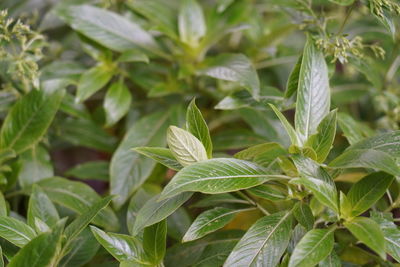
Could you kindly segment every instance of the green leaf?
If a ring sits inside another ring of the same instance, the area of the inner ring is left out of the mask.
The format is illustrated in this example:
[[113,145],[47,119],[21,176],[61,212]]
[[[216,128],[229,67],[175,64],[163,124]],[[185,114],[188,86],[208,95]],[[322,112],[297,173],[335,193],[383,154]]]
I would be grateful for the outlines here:
[[221,207],[217,207],[206,211],[202,213],[196,218],[187,231],[184,236],[182,241],[186,242],[198,239],[223,227],[227,224],[234,218],[237,213],[244,211],[240,209],[230,209]]
[[165,255],[166,246],[167,223],[165,219],[155,224],[145,228],[143,235],[143,247],[146,254],[150,261],[155,265],[161,263]]
[[0,267],[4,267],[4,263],[3,254],[1,246],[0,247]]
[[300,71],[297,95],[295,119],[295,124],[296,132],[298,133],[301,144],[304,144],[311,135],[315,134],[318,126],[325,116],[329,113],[330,103],[330,93],[329,86],[328,71],[324,57],[321,51],[316,48],[311,37],[308,37],[307,42],[304,49]]
[[131,261],[137,263],[143,263],[144,259],[144,253],[141,242],[140,240],[134,237],[126,235],[110,233],[107,233],[94,226],[90,226],[91,229],[95,237],[102,246],[115,258],[120,262],[125,261]]
[[43,91],[31,90],[32,91],[20,98],[8,113],[3,123],[0,134],[0,150],[11,149],[18,153],[23,152],[39,142],[50,125],[59,107],[64,91],[60,90],[53,93],[47,93]]
[[334,3],[339,5],[346,6],[353,4],[355,0],[328,0]]
[[117,61],[120,62],[140,62],[149,63],[149,57],[143,52],[137,49],[132,49],[124,52],[118,57]]
[[296,246],[290,259],[288,267],[298,267],[303,266],[305,267],[314,266],[327,257],[331,252],[333,248],[334,244],[334,237],[333,233],[335,229],[333,226],[331,229],[314,229],[308,232],[300,241]]
[[297,183],[302,184],[313,193],[316,198],[322,203],[337,213],[338,213],[338,201],[337,190],[335,184],[333,180],[325,170],[312,160],[295,154],[292,158],[301,176]]
[[86,100],[103,87],[109,82],[113,75],[113,71],[109,69],[106,65],[98,65],[84,72],[81,76],[77,86],[76,99],[77,102],[81,102]]
[[106,161],[91,161],[80,164],[79,164],[70,169],[66,172],[65,173],[66,176],[72,176],[76,178],[83,179],[91,179],[95,180],[108,181],[109,179],[109,173],[108,175],[109,167],[109,163]]
[[133,148],[133,150],[160,163],[169,168],[177,171],[183,168],[183,166],[177,161],[172,153],[169,148],[155,147],[135,147],[137,148]]
[[339,156],[329,163],[329,167],[336,168],[370,168],[379,170],[384,171],[391,174],[395,176],[400,176],[400,169],[397,165],[393,158],[388,154],[384,152],[376,150],[370,149],[350,149],[352,150],[347,150]]
[[169,123],[168,119],[171,113],[169,112],[159,112],[143,117],[131,127],[125,135],[122,141],[112,156],[110,168],[110,193],[118,196],[112,200],[116,208],[120,208],[128,199],[131,194],[140,187],[143,183],[150,175],[156,163],[151,159],[145,157],[136,152],[131,150],[132,147],[149,146],[165,146],[165,133]]
[[340,204],[340,210],[341,218],[351,218],[352,206],[346,195],[341,191],[340,192],[340,200],[339,198]]
[[157,195],[146,202],[146,204],[138,211],[135,222],[132,232],[133,235],[137,235],[140,231],[146,227],[154,224],[164,219],[170,215],[176,210],[192,196],[192,193],[188,192],[174,196],[176,197],[168,198],[170,199],[159,200],[159,195]]
[[33,239],[27,244],[13,257],[8,266],[13,267],[22,267],[29,266],[36,267],[51,266],[55,266],[58,254],[60,250],[61,246],[61,241],[62,227],[58,226],[51,232],[47,232],[40,235]]
[[357,121],[348,114],[346,113],[339,112],[338,115],[338,122],[339,126],[343,132],[344,136],[347,138],[348,142],[352,145],[362,140],[366,137],[370,136],[373,132],[368,126],[361,123],[361,122]]
[[94,219],[97,214],[109,204],[113,197],[114,196],[108,196],[96,202],[91,206],[86,209],[86,210],[67,226],[64,233],[67,239],[67,244],[72,241],[75,237],[79,235],[88,224]]
[[292,145],[297,145],[300,143],[299,138],[295,130],[292,125],[288,122],[286,118],[274,105],[270,104],[269,104],[272,109],[275,113],[281,122],[290,138]]
[[206,25],[202,8],[197,2],[196,0],[182,0],[179,12],[178,21],[178,26],[180,39],[183,43],[187,44],[192,47],[197,47],[199,44],[201,39],[205,36],[206,32]]
[[201,208],[208,207],[212,207],[223,204],[236,204],[234,203],[241,204],[248,204],[248,202],[249,201],[238,198],[233,195],[229,193],[225,193],[221,194],[207,195],[205,197],[192,205],[192,207]]
[[0,216],[0,237],[4,238],[15,245],[19,247],[23,247],[33,239],[36,235],[35,231],[31,227],[24,223],[18,220],[11,217]]
[[169,126],[167,133],[167,142],[170,149],[172,153],[180,164],[183,166],[187,166],[197,162],[203,161],[208,159],[206,150],[200,140],[193,135],[189,132],[174,126]]
[[114,124],[119,121],[122,117],[128,113],[131,103],[131,98],[132,100],[131,94],[129,90],[125,85],[122,79],[120,81],[112,84],[108,90],[104,100],[104,108],[106,112],[106,126],[110,126]]
[[387,153],[393,157],[400,158],[400,130],[398,131],[394,131],[377,135],[369,138],[364,139],[359,142],[355,143],[347,149],[349,150],[356,149],[371,149],[381,151]]
[[198,108],[195,103],[195,99],[193,99],[189,105],[187,110],[186,117],[186,126],[187,130],[200,140],[206,150],[208,158],[212,158],[212,143],[209,130],[207,125],[203,117],[201,112]]
[[21,187],[25,187],[45,178],[53,177],[54,172],[49,153],[47,151],[42,145],[37,145],[24,152],[20,156],[19,161],[18,180]]
[[317,133],[310,136],[305,145],[313,148],[317,155],[317,162],[323,163],[330,152],[335,136],[336,132],[337,112],[336,110],[332,111],[322,120],[317,129]]
[[198,191],[198,192],[214,194],[235,191],[256,186],[277,177],[278,176],[269,174],[264,168],[253,163],[252,162],[228,158],[217,158],[193,164],[184,168],[176,174],[164,189],[161,195],[160,199],[166,199],[186,191]]
[[379,226],[376,222],[369,218],[363,217],[358,217],[344,223],[345,227],[359,240],[373,250],[379,255],[383,258],[385,258],[385,241],[384,236]]
[[398,262],[400,262],[400,230],[396,224],[393,221],[392,215],[390,214],[373,211],[371,214],[371,219],[378,223],[383,233],[385,241],[385,249],[387,253],[391,256]]
[[[43,180],[38,183],[38,184],[49,197],[51,201],[74,211],[82,215],[85,212],[93,205],[101,199],[99,195],[90,187],[84,183],[71,181],[63,178],[55,177]],[[114,212],[108,207],[100,212],[93,220],[93,223],[109,229],[118,229],[119,225],[118,220]]]
[[8,214],[7,207],[7,203],[2,192],[0,192],[0,216],[7,216]]
[[284,154],[288,153],[286,151],[280,144],[272,142],[268,142],[270,143],[265,143],[253,146],[236,153],[234,156],[235,158],[243,160],[252,160],[264,154],[272,154],[277,155]]
[[274,201],[284,200],[287,199],[287,191],[283,190],[277,186],[274,186],[270,184],[262,184],[248,189],[245,191],[255,196],[269,200]]
[[307,231],[309,231],[313,228],[315,219],[311,209],[308,205],[302,202],[298,202],[294,207],[293,210],[293,214],[296,220],[303,226],[304,226]]
[[159,48],[154,38],[137,24],[115,13],[95,7],[87,5],[82,5],[78,6],[69,6],[57,10],[57,14],[74,29],[95,41],[110,49],[120,52],[132,49],[137,46],[144,49],[157,52]]
[[292,225],[292,218],[291,213],[284,212],[280,212],[272,215],[261,218],[254,223],[233,249],[224,264],[225,267],[232,266],[276,266],[279,262],[289,243]]
[[212,77],[218,79],[236,82],[240,85],[247,89],[252,95],[254,99],[258,100],[260,92],[260,84],[258,76],[256,71],[250,60],[246,56],[242,54],[221,54],[213,58],[208,59],[205,63],[205,65],[199,72],[200,74]]
[[39,219],[51,227],[57,223],[60,219],[58,212],[54,205],[49,198],[39,186],[33,184],[32,192],[29,201],[27,216],[27,221],[30,226],[34,227],[35,223],[35,218]]
[[340,258],[335,251],[336,250],[332,250],[332,251],[325,259],[320,262],[318,266],[321,267],[342,267],[342,264]]
[[381,198],[392,183],[395,178],[391,175],[387,174],[383,172],[377,172],[366,176],[352,186],[350,190],[347,195],[352,207],[351,216],[356,216],[361,214],[367,210]]
[[288,78],[287,85],[286,84],[285,98],[289,98],[297,91],[298,87],[300,70],[302,61],[302,55],[300,55],[297,61]]

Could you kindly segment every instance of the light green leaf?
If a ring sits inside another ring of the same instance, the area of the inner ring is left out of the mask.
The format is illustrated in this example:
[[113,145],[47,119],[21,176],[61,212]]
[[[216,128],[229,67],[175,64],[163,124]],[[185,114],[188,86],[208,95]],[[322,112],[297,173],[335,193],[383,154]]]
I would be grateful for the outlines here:
[[203,11],[201,7],[196,0],[182,0],[179,12],[178,21],[178,27],[179,31],[180,39],[183,43],[187,44],[192,47],[197,47],[199,44],[201,39],[205,36],[206,32],[206,25],[204,16]]
[[302,61],[302,55],[300,55],[297,61],[288,78],[287,85],[286,84],[285,98],[289,98],[297,91],[298,87],[300,70]]
[[68,170],[65,174],[67,176],[72,176],[76,178],[83,179],[91,179],[95,180],[108,181],[109,179],[109,173],[108,175],[109,167],[109,163],[106,161],[90,161],[80,164],[79,164]]
[[317,155],[317,162],[323,163],[330,152],[335,136],[336,132],[337,112],[336,110],[333,110],[322,120],[317,129],[317,133],[310,136],[305,145],[313,148]]
[[333,248],[334,244],[334,237],[333,233],[336,228],[333,227],[329,229],[314,229],[308,232],[300,241],[296,246],[290,259],[288,267],[305,267],[314,266],[327,257],[331,252]]
[[[37,183],[48,196],[52,202],[68,208],[80,214],[86,212],[93,205],[101,199],[99,195],[90,187],[84,183],[72,181],[58,177],[48,178]],[[119,226],[118,220],[114,212],[109,207],[99,212],[100,213],[93,219],[93,223],[109,229],[117,230]]]
[[120,262],[125,261],[131,261],[137,263],[143,263],[144,259],[144,252],[142,247],[141,240],[137,239],[134,237],[126,235],[110,233],[107,233],[94,226],[90,226],[91,229],[95,237],[102,246],[115,258]]
[[328,0],[339,5],[346,6],[353,4],[355,0]]
[[364,139],[359,142],[355,143],[347,149],[349,150],[358,149],[371,149],[381,151],[387,153],[393,157],[400,158],[400,130],[398,131],[394,131],[377,135]]
[[43,91],[35,90],[30,90],[32,91],[19,99],[16,103],[9,111],[3,123],[0,134],[0,150],[11,149],[18,153],[23,152],[37,143],[42,137],[51,123],[59,107],[59,106],[65,91],[61,90],[51,93],[47,93]]
[[172,112],[158,112],[144,117],[137,122],[128,130],[119,146],[112,156],[110,168],[110,182],[111,194],[118,196],[112,200],[116,208],[120,208],[128,199],[131,194],[141,186],[151,173],[156,163],[151,159],[145,157],[136,152],[131,150],[132,147],[149,146],[165,146],[165,133],[169,123],[168,119],[171,113]]
[[300,142],[299,138],[295,130],[292,125],[288,122],[286,118],[274,105],[270,104],[269,104],[272,109],[275,113],[281,122],[290,138],[292,145],[298,145]]
[[376,222],[369,218],[363,217],[358,217],[344,223],[346,227],[355,237],[377,253],[379,255],[383,258],[385,258],[385,241],[384,236],[379,226]]
[[325,170],[312,160],[295,154],[292,158],[301,176],[297,183],[302,184],[313,193],[316,198],[322,203],[330,208],[337,213],[339,212],[338,207],[338,201],[337,190],[335,184],[333,180]]
[[214,194],[235,191],[256,186],[279,176],[269,174],[263,167],[248,161],[226,158],[217,158],[193,164],[184,168],[176,174],[164,189],[161,195],[160,199],[166,199],[186,191],[198,191],[198,192]]
[[172,153],[169,148],[155,147],[136,147],[138,148],[133,148],[133,150],[160,163],[169,168],[177,171],[183,168],[183,166],[177,161]]
[[103,65],[98,65],[84,72],[81,76],[77,86],[76,99],[77,102],[81,102],[86,100],[103,87],[109,82],[113,75],[113,71],[108,68],[107,66]]
[[255,266],[259,267],[266,266],[276,266],[279,262],[289,243],[292,225],[292,218],[291,213],[284,212],[280,212],[269,216],[263,217],[255,222],[237,244],[232,251],[225,262],[223,267],[236,266]]
[[340,210],[341,218],[351,218],[352,206],[346,195],[341,191],[340,192],[340,200],[339,198],[340,204]]
[[110,126],[114,124],[120,120],[124,115],[126,115],[129,110],[131,102],[132,97],[130,92],[128,88],[127,88],[124,83],[122,78],[120,81],[112,84],[108,90],[104,100],[104,109],[106,112],[106,126]]
[[165,219],[156,224],[149,226],[144,229],[143,238],[143,247],[146,254],[150,261],[155,265],[161,263],[165,255],[166,247],[167,223]]
[[212,77],[218,79],[230,81],[238,83],[249,91],[252,95],[254,99],[258,100],[260,92],[260,84],[258,76],[256,71],[250,60],[246,56],[242,54],[221,54],[216,57],[208,59],[205,64],[204,68],[200,70],[200,74]]
[[208,210],[202,213],[196,218],[187,231],[184,236],[182,241],[186,242],[198,239],[223,227],[231,221],[235,216],[238,213],[249,209],[242,210],[236,209],[237,210],[220,207],[215,208],[210,210]]
[[347,150],[342,154],[329,163],[329,167],[336,168],[370,168],[379,170],[384,171],[391,174],[395,176],[400,176],[400,169],[397,165],[392,156],[384,152],[376,150],[370,149],[350,149],[352,150]]
[[304,226],[307,231],[309,231],[313,228],[315,219],[311,209],[308,205],[302,202],[298,202],[294,207],[293,210],[293,214],[296,220],[303,226]]
[[351,204],[352,209],[351,216],[356,216],[361,214],[367,210],[381,198],[392,183],[394,179],[393,176],[383,172],[377,172],[366,176],[352,186],[350,190],[347,195],[347,197]]
[[61,241],[62,227],[58,226],[51,232],[47,232],[40,235],[33,239],[27,244],[13,257],[8,266],[13,267],[23,267],[30,266],[34,267],[55,266],[58,254],[60,250],[61,246]]
[[327,66],[323,54],[315,46],[311,37],[308,37],[307,42],[304,49],[300,71],[297,95],[295,119],[295,124],[296,132],[298,133],[301,144],[304,144],[311,135],[315,134],[318,126],[325,116],[329,113],[330,103],[330,92]]
[[159,195],[157,195],[146,202],[146,204],[138,211],[135,222],[132,232],[133,235],[137,235],[140,231],[146,227],[154,224],[164,219],[170,215],[176,210],[192,196],[192,193],[188,192],[177,195],[169,199],[159,200]]
[[120,52],[129,50],[137,46],[144,49],[157,52],[159,48],[154,38],[137,24],[115,13],[99,8],[87,5],[82,5],[78,6],[69,6],[57,10],[58,16],[68,23],[72,28],[108,48]]
[[287,153],[285,149],[279,144],[277,143],[271,142],[269,143],[265,143],[253,146],[236,153],[234,156],[235,158],[243,160],[252,160],[264,154],[275,154],[275,150],[277,155]]
[[21,187],[25,187],[45,178],[53,177],[54,172],[49,153],[47,151],[44,147],[40,145],[36,145],[21,154],[19,159],[19,163],[18,180]]
[[137,49],[132,49],[124,52],[118,57],[117,61],[120,62],[140,62],[149,63],[150,60],[148,56],[143,52]]
[[31,227],[24,223],[18,220],[11,217],[0,216],[0,237],[4,238],[15,245],[19,247],[23,247],[24,246],[33,239],[36,235],[35,231]]
[[198,108],[195,103],[195,99],[193,99],[189,105],[187,110],[186,117],[186,126],[187,130],[200,140],[206,150],[208,158],[212,158],[212,143],[209,130],[207,125],[203,117],[201,112]]
[[57,223],[60,219],[58,212],[54,205],[48,197],[40,187],[36,185],[33,185],[32,192],[29,201],[27,216],[27,221],[30,226],[34,227],[35,223],[35,218],[39,219],[51,227]]
[[180,164],[183,166],[187,166],[197,162],[203,161],[208,159],[206,150],[200,140],[193,135],[189,132],[174,126],[169,126],[167,133],[167,142],[170,149],[172,153]]

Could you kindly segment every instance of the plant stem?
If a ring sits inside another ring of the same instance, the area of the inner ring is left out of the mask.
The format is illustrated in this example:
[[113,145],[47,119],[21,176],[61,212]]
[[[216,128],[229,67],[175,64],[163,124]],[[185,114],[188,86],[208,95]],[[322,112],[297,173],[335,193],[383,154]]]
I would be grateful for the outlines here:
[[350,7],[343,22],[342,23],[336,35],[341,35],[348,20],[355,6],[356,2],[356,0]]

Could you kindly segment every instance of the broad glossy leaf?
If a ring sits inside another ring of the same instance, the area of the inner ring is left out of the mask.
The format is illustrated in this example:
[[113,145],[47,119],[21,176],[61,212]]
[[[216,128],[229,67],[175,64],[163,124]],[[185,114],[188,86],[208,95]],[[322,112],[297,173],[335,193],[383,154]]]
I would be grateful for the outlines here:
[[10,242],[19,247],[23,247],[33,239],[36,235],[35,231],[29,226],[21,221],[11,217],[0,216],[0,236]]
[[40,145],[36,145],[21,154],[19,160],[19,164],[18,179],[20,186],[24,187],[28,186],[42,179],[52,177],[54,173],[53,167],[50,159],[50,155],[44,147]]
[[187,44],[192,47],[196,47],[199,45],[199,41],[205,36],[206,32],[206,25],[204,16],[203,11],[201,7],[196,0],[182,0],[180,8],[178,18],[178,27],[179,31],[180,39],[183,43]]
[[248,189],[245,191],[255,196],[273,201],[276,201],[283,200],[287,199],[287,190],[283,190],[283,189],[277,186],[273,186],[272,184],[262,184]]
[[61,246],[61,241],[62,227],[58,226],[51,232],[47,232],[42,234],[38,236],[33,239],[27,244],[13,257],[8,266],[13,267],[23,267],[28,266],[37,267],[50,266],[54,266]]
[[109,126],[114,124],[119,121],[122,117],[128,113],[130,106],[132,98],[131,94],[129,90],[125,85],[122,79],[120,81],[112,84],[108,90],[104,100],[104,109],[106,112],[106,124]]
[[167,227],[167,223],[165,219],[156,224],[149,226],[144,229],[143,238],[143,247],[146,254],[150,261],[155,265],[161,263],[165,255],[166,249]]
[[167,142],[170,149],[172,153],[180,164],[183,166],[187,166],[197,162],[203,161],[208,159],[206,150],[200,140],[193,135],[189,132],[174,126],[169,126],[167,133]]
[[385,241],[384,236],[379,226],[376,222],[369,218],[363,217],[358,217],[344,223],[347,229],[359,240],[373,250],[379,255],[383,258],[385,257]]
[[335,184],[333,180],[326,171],[315,162],[312,160],[298,155],[292,157],[295,164],[301,176],[298,182],[303,185],[312,192],[317,199],[322,203],[330,208],[338,214],[338,195],[337,190]]
[[192,193],[188,192],[184,192],[186,193],[179,194],[169,199],[159,200],[159,195],[152,198],[148,201],[146,203],[138,212],[132,232],[133,235],[137,235],[140,231],[146,227],[154,224],[164,219],[170,215],[176,210],[192,196]]
[[111,193],[118,196],[112,201],[116,208],[120,208],[127,200],[131,194],[141,186],[151,173],[156,163],[151,159],[147,158],[132,150],[133,147],[148,146],[165,146],[165,133],[169,123],[168,119],[171,113],[172,112],[158,112],[144,117],[134,124],[128,131],[112,157],[110,168],[110,183]]
[[316,153],[318,162],[324,162],[330,151],[335,137],[336,132],[337,112],[336,110],[332,111],[322,120],[317,129],[317,133],[310,136],[305,145],[312,148]]
[[303,226],[304,226],[307,231],[311,230],[313,228],[315,219],[311,209],[308,205],[302,202],[298,202],[295,206],[293,210],[293,214],[296,220]]
[[60,17],[69,24],[72,28],[106,47],[116,51],[121,52],[132,49],[136,46],[152,51],[158,51],[159,48],[156,42],[150,34],[145,31],[137,24],[117,14],[97,7],[86,5],[82,5],[78,6],[69,6],[61,9],[57,12]]
[[300,142],[299,138],[296,131],[295,130],[292,125],[288,122],[286,118],[274,105],[270,104],[270,106],[277,116],[281,122],[290,138],[292,144],[294,145],[298,145]]
[[361,141],[354,144],[348,148],[348,150],[357,149],[371,149],[381,151],[386,153],[394,157],[400,157],[400,131],[393,131],[391,132],[385,133],[377,135],[364,139]]
[[276,266],[279,262],[288,245],[291,233],[292,223],[292,217],[291,213],[285,212],[280,212],[269,216],[263,217],[255,222],[237,244],[232,251],[225,262],[223,266]]
[[161,147],[137,147],[133,149],[133,150],[160,163],[169,168],[177,171],[183,168],[183,167],[175,158],[170,149]]
[[312,39],[309,36],[304,49],[299,76],[299,80],[297,94],[295,121],[295,125],[296,131],[302,144],[304,144],[311,135],[315,134],[318,126],[325,116],[329,113],[330,103],[330,91],[329,86],[328,71],[324,56],[321,51],[316,48]]
[[334,244],[334,237],[333,233],[335,228],[329,229],[314,229],[308,232],[300,241],[295,248],[289,262],[289,267],[298,267],[302,266],[306,267],[310,266],[314,266],[327,257],[331,252],[333,248]]
[[107,84],[113,75],[112,70],[108,69],[107,65],[98,65],[84,72],[81,76],[77,86],[76,101],[80,102],[84,101],[90,97],[99,90]]
[[350,190],[347,195],[347,197],[351,204],[352,209],[351,216],[356,216],[361,214],[367,210],[381,198],[392,183],[394,179],[392,175],[382,172],[376,172],[378,173],[373,173],[363,178],[352,186]]
[[109,167],[109,163],[106,161],[90,161],[80,164],[79,164],[68,170],[65,174],[67,176],[72,176],[76,178],[83,179],[91,179],[95,180],[108,181],[109,179],[109,173],[108,175]]
[[54,205],[49,198],[42,189],[38,186],[34,185],[32,191],[29,201],[27,216],[27,221],[30,226],[34,227],[35,223],[35,218],[39,219],[51,227],[57,223],[60,219],[58,212]]
[[8,113],[3,123],[0,134],[0,150],[11,149],[18,153],[23,152],[37,143],[42,137],[51,123],[59,107],[59,106],[65,91],[61,90],[51,93],[47,93],[41,90],[33,90],[21,98],[20,98]]
[[297,91],[298,87],[300,70],[302,61],[302,55],[300,55],[297,61],[288,78],[287,85],[286,84],[285,98],[289,98]]
[[346,113],[339,112],[338,115],[338,123],[340,128],[343,132],[343,135],[347,138],[348,142],[352,145],[356,143],[373,134],[373,132],[367,125],[360,123],[362,122],[357,121],[348,114]]
[[188,230],[185,234],[182,241],[186,242],[201,238],[202,237],[223,227],[227,224],[234,218],[237,213],[244,211],[240,209],[230,209],[221,207],[217,207],[206,211],[200,214],[194,221]]
[[131,261],[137,263],[143,263],[144,259],[144,253],[141,242],[140,240],[134,237],[126,235],[111,233],[107,233],[94,226],[90,226],[91,230],[98,241],[110,254],[120,262],[125,261]]
[[201,112],[198,108],[195,103],[195,99],[193,99],[188,107],[186,115],[186,126],[187,130],[200,140],[206,150],[208,158],[212,158],[212,143],[209,130],[207,125],[203,117]]
[[393,222],[392,214],[378,213],[380,212],[373,211],[371,213],[371,217],[380,227],[383,233],[385,241],[385,248],[386,252],[394,258],[398,262],[400,262],[400,230],[398,226]]
[[330,162],[329,166],[335,168],[370,168],[379,170],[384,171],[391,174],[396,176],[400,176],[400,167],[396,163],[392,156],[384,152],[376,150],[370,149],[352,149],[346,151],[342,154]]
[[278,176],[274,175],[268,174],[267,170],[251,162],[242,160],[227,158],[218,158],[196,163],[186,167],[179,171],[163,190],[160,199],[166,199],[186,191],[195,191],[214,194],[235,191],[256,186],[269,180],[276,178]]
[[[49,179],[41,180],[38,184],[44,191],[50,199],[53,202],[70,209],[80,214],[82,214],[94,204],[102,198],[90,187],[84,183],[72,181],[62,178],[54,177]],[[119,226],[118,220],[114,212],[109,207],[99,212],[92,222],[108,229],[117,229]]]
[[257,101],[259,99],[260,89],[260,84],[258,76],[256,71],[251,62],[245,55],[241,54],[221,54],[216,57],[210,59],[206,61],[204,68],[200,70],[200,74],[206,75],[218,79],[225,80],[240,83],[238,84],[242,86],[248,90]]

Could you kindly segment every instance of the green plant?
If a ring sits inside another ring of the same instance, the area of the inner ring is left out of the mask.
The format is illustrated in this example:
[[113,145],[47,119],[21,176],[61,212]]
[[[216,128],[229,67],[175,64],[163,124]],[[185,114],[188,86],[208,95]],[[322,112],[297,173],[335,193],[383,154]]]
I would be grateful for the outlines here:
[[398,0],[208,0],[50,1],[6,0],[0,3],[0,8],[9,9],[0,14],[0,266],[206,266],[396,266],[400,261],[400,230],[398,225],[400,204],[400,114],[399,53],[400,35],[396,30],[400,10]]

